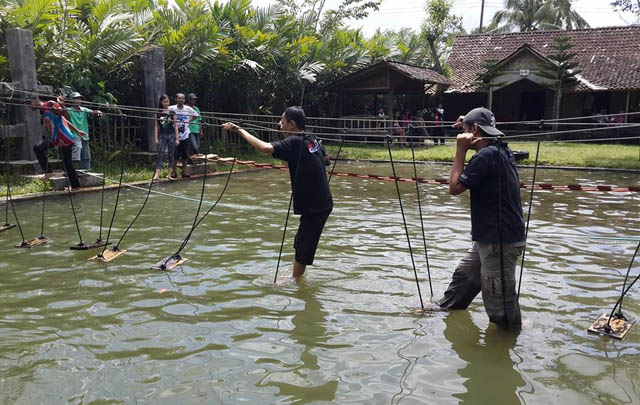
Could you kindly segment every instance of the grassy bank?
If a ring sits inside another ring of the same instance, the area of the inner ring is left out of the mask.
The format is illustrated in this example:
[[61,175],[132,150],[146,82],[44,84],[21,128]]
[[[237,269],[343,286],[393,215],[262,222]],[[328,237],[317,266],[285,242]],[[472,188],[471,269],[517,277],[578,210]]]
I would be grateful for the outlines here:
[[[12,195],[20,195],[34,193],[42,193],[45,189],[48,191],[52,190],[50,183],[47,181],[19,176],[10,176],[9,179]],[[155,163],[135,161],[129,161],[125,163],[123,178],[125,183],[152,179],[155,169]],[[238,160],[250,160],[273,163],[281,162],[269,156],[262,155],[255,152],[241,150],[238,154]],[[118,181],[119,180],[121,168],[120,161],[115,160],[107,165],[107,179]],[[0,197],[6,197],[7,191],[7,178],[3,171],[0,178]],[[217,172],[227,172],[231,167],[229,164],[217,163],[215,165]],[[93,170],[99,172],[103,166],[101,162],[93,162]],[[165,162],[165,167],[161,173],[161,177],[166,177],[167,171]],[[224,153],[219,153],[220,156],[233,156],[230,152]],[[245,168],[243,166],[236,166],[233,170]],[[178,167],[178,174],[182,170]]]
[[[640,169],[640,155],[639,146],[606,144],[588,144],[543,142],[540,147],[539,165],[548,166],[599,167],[622,169]],[[387,147],[382,145],[355,146],[345,145],[340,154],[341,158],[348,159],[362,159],[385,160],[389,159]],[[416,161],[452,162],[455,152],[455,144],[452,142],[444,146],[415,147]],[[513,150],[528,151],[530,155],[529,159],[518,162],[524,165],[533,165],[535,160],[536,142],[513,142],[508,145]],[[393,145],[392,150],[394,160],[412,160],[410,148]],[[333,143],[326,146],[330,155],[335,156],[338,150],[338,145]],[[473,155],[474,151],[468,151],[467,160]]]
[[[640,169],[640,160],[639,147],[627,145],[561,143],[544,142],[540,148],[539,165],[548,166],[598,167],[622,169]],[[342,149],[340,157],[344,159],[354,159],[389,160],[387,146],[379,145],[355,146],[345,145]],[[455,144],[451,143],[444,146],[438,146],[416,147],[415,151],[416,159],[420,161],[445,162],[451,162],[455,152]],[[12,195],[17,195],[42,192],[45,188],[52,189],[48,182],[16,176],[10,176]],[[155,167],[152,163],[130,162],[125,165],[124,182],[130,182],[151,179]],[[525,165],[534,163],[536,146],[536,142],[513,142],[508,145],[514,150],[521,150],[530,152],[530,158],[518,163]],[[238,159],[274,163],[280,161],[268,156],[244,149],[238,155]],[[396,144],[392,148],[394,160],[412,160],[411,151],[408,147],[400,147]],[[120,171],[119,161],[108,164],[107,178],[114,180],[119,179]],[[0,196],[6,196],[6,178],[3,174],[0,180]],[[326,145],[329,155],[334,157],[338,150],[338,145],[333,143]],[[230,166],[223,164],[217,164],[216,171],[228,171]],[[220,156],[232,156],[231,152],[218,152]],[[94,162],[94,169],[102,168],[102,163]],[[467,159],[473,155],[473,151],[468,151]],[[161,175],[166,177],[166,168]]]

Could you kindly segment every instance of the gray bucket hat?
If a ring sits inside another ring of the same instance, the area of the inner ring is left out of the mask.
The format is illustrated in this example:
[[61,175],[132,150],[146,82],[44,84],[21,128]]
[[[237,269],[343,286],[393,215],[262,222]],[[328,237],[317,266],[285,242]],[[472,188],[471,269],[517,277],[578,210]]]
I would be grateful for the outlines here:
[[505,135],[495,127],[496,123],[495,117],[493,113],[488,109],[483,107],[479,107],[474,109],[470,111],[465,115],[463,120],[466,124],[470,125],[477,124],[487,135],[494,136],[500,136]]
[[83,98],[83,97],[80,93],[76,91],[77,92],[72,92],[69,97],[69,98],[74,99],[79,98]]

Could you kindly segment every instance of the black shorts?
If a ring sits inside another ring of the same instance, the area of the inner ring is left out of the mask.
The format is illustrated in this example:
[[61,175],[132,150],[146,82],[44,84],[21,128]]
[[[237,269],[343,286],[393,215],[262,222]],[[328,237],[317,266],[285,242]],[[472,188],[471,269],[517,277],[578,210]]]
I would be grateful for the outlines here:
[[295,259],[298,263],[306,265],[312,265],[321,234],[322,234],[323,228],[332,210],[330,210],[318,214],[308,215],[302,215],[300,219],[300,224],[294,240]]
[[179,145],[177,146],[175,151],[175,155],[174,155],[176,160],[181,160],[188,159],[189,157],[188,153],[188,149],[190,142],[189,138],[187,138],[187,139],[179,141]]

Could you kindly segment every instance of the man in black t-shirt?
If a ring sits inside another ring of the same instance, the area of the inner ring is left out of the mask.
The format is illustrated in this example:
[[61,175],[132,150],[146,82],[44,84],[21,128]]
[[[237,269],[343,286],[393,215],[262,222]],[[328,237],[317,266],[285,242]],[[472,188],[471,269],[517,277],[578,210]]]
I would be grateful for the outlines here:
[[224,129],[237,132],[256,150],[265,154],[269,154],[288,163],[293,196],[294,214],[301,215],[300,224],[294,240],[295,256],[292,276],[296,278],[304,274],[307,265],[313,264],[315,253],[324,225],[332,210],[333,204],[332,196],[329,188],[321,146],[318,140],[313,136],[304,133],[305,125],[305,114],[301,107],[288,107],[282,115],[279,123],[280,129],[286,136],[284,140],[271,143],[265,142],[255,137],[234,123],[224,123]]
[[[495,118],[492,112],[485,108],[477,108],[470,111],[458,125],[464,129],[464,133],[457,136],[456,153],[450,176],[450,194],[456,195],[470,189],[472,233],[473,244],[456,268],[449,286],[443,297],[437,304],[443,309],[466,309],[481,290],[485,308],[490,320],[502,327],[517,330],[521,328],[521,315],[515,288],[515,272],[516,262],[524,247],[525,234],[520,195],[520,183],[512,151],[497,139],[503,133],[495,128]],[[477,151],[464,168],[466,154],[470,148]]]

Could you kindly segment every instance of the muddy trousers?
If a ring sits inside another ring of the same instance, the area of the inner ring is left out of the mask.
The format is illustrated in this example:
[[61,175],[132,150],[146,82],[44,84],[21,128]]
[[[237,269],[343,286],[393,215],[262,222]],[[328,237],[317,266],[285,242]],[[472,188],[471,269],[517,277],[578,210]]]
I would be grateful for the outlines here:
[[504,300],[503,296],[503,284],[501,266],[500,243],[482,243],[474,242],[472,246],[461,260],[456,268],[451,281],[442,299],[437,302],[440,307],[447,310],[466,309],[480,291],[481,292],[485,309],[491,321],[502,327],[513,329],[521,329],[521,314],[516,293],[516,286],[515,271],[518,258],[522,253],[525,242],[503,243],[502,253],[504,270]]

